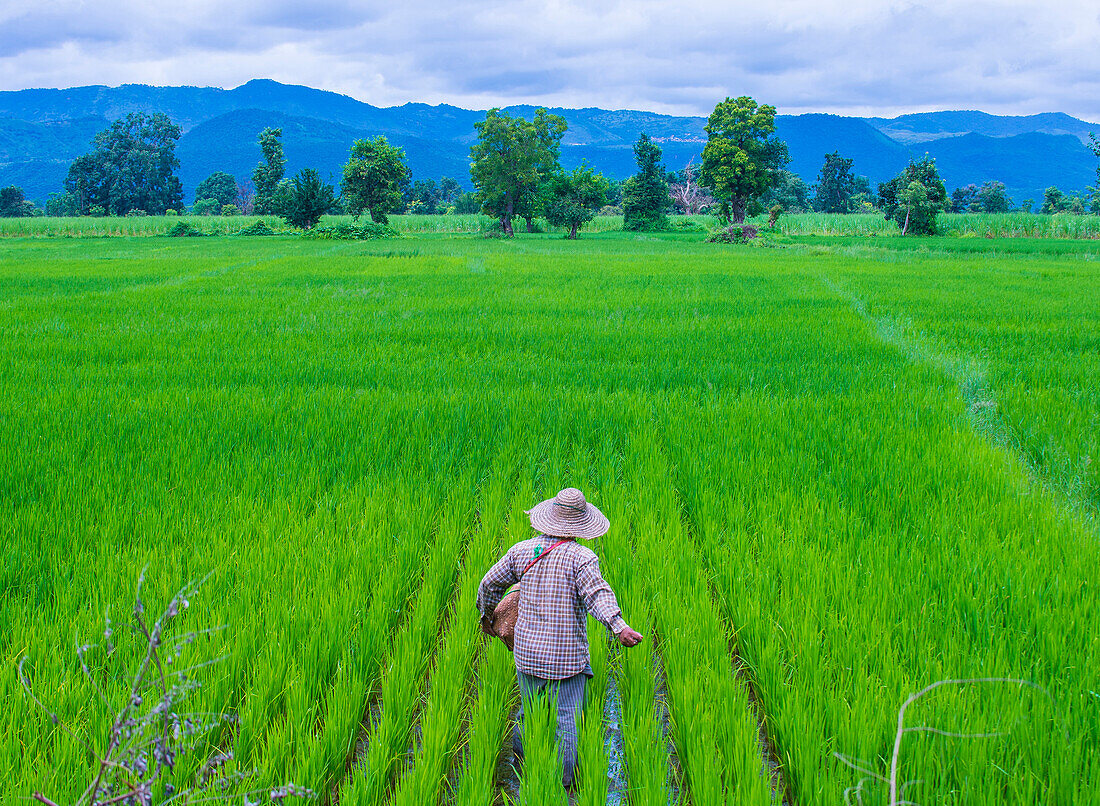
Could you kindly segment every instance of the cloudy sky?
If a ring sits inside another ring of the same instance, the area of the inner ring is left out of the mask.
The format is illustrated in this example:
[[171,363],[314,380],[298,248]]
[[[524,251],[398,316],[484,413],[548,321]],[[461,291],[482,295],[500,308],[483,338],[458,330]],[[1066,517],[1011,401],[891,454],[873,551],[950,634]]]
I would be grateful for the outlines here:
[[725,95],[750,94],[789,113],[812,111],[884,115],[939,109],[980,109],[997,113],[1060,111],[1100,121],[1100,2],[1089,0],[741,0],[465,0],[357,2],[350,0],[171,0],[0,0],[0,89],[131,83],[233,87],[258,77],[337,91],[380,106],[419,101],[477,108],[519,102],[705,114]]

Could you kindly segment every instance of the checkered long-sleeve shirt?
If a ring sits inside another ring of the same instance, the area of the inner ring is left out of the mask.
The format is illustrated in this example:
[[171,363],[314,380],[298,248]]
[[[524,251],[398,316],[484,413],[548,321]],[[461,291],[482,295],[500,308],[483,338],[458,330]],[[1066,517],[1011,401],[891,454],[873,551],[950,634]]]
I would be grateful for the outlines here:
[[533,565],[520,580],[520,574],[534,556],[535,547],[541,546],[543,552],[559,539],[539,535],[514,545],[486,574],[479,587],[477,605],[483,617],[492,618],[493,611],[509,587],[518,582],[520,594],[518,617],[514,637],[514,651],[517,668],[524,673],[545,679],[557,680],[572,676],[588,669],[589,660],[586,613],[590,613],[616,635],[626,626],[612,589],[601,576],[598,560],[594,552],[574,541],[563,543]]

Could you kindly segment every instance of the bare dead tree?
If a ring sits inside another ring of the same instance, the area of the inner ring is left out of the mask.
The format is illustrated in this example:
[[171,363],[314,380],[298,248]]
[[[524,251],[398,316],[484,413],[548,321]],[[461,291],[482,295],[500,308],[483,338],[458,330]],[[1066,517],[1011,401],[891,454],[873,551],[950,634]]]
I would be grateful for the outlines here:
[[237,206],[243,215],[252,215],[254,212],[255,200],[255,186],[249,178],[236,179],[237,195]]
[[696,179],[697,171],[691,159],[683,170],[684,182],[670,184],[669,189],[669,197],[673,204],[685,214],[698,214],[705,208],[714,204],[715,200],[707,190],[698,184]]
[[1053,705],[1054,699],[1047,689],[1035,683],[1023,679],[990,677],[983,678],[949,679],[937,681],[909,696],[899,709],[897,720],[897,726],[888,776],[873,771],[870,764],[840,753],[832,754],[842,763],[865,776],[844,792],[845,801],[848,806],[863,806],[864,785],[870,780],[887,786],[889,793],[888,806],[920,806],[914,801],[904,799],[907,788],[923,783],[922,779],[913,779],[902,782],[899,787],[898,768],[904,739],[908,734],[922,733],[957,739],[989,739],[1006,735],[1006,731],[981,732],[959,732],[945,730],[927,725],[905,725],[906,710],[920,699],[934,690],[943,686],[963,686],[987,684],[1007,684],[1035,690],[1043,694]]
[[[77,642],[76,652],[82,672],[90,683],[98,699],[114,716],[103,748],[96,749],[36,696],[27,668],[28,656],[21,657],[18,667],[19,681],[32,703],[46,713],[51,722],[84,747],[96,761],[95,770],[83,792],[70,806],[162,806],[242,798],[245,803],[254,803],[250,798],[266,795],[277,804],[290,797],[312,798],[313,791],[292,784],[241,793],[232,791],[235,784],[247,778],[247,772],[227,772],[233,757],[232,751],[216,751],[206,757],[191,781],[177,789],[170,776],[182,757],[192,752],[209,752],[209,736],[234,718],[222,714],[184,710],[180,704],[200,686],[192,677],[197,670],[218,662],[223,658],[179,665],[187,648],[200,638],[219,631],[222,627],[179,633],[174,629],[202,583],[184,585],[153,624],[147,623],[142,593],[144,570],[139,578],[133,610],[133,630],[144,645],[141,659],[120,696],[111,697],[93,671],[90,654],[102,650],[108,663],[115,654],[114,633],[109,613],[104,617],[103,646]],[[62,806],[38,791],[31,798],[46,806]]]

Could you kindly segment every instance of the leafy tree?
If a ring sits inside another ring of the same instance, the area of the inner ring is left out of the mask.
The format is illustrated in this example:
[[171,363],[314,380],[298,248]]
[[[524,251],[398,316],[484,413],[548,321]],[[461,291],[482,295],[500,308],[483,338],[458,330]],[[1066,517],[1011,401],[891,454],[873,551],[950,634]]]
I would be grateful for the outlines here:
[[1007,196],[1005,184],[993,179],[982,184],[977,193],[977,200],[983,212],[990,213],[1007,213],[1012,206],[1012,200]]
[[1031,213],[1034,205],[1034,200],[1029,198],[1023,200],[1018,208],[1018,212]]
[[258,140],[264,159],[257,165],[252,174],[255,191],[253,207],[255,213],[261,215],[273,214],[278,215],[283,212],[280,208],[286,200],[286,187],[282,185],[285,174],[286,160],[283,149],[281,128],[267,127],[259,133]]
[[194,215],[198,215],[209,216],[218,215],[222,206],[216,199],[210,198],[203,198],[196,201],[192,206],[191,210]]
[[624,218],[623,229],[630,231],[654,231],[666,229],[668,225],[667,211],[670,203],[669,188],[664,168],[660,163],[662,150],[643,132],[633,146],[638,172],[623,183],[622,200]]
[[750,202],[747,212],[752,215],[758,215],[778,204],[786,213],[796,213],[808,211],[813,209],[810,187],[796,174],[787,170],[781,170],[777,172],[776,183],[766,191],[758,198]]
[[453,205],[463,194],[464,191],[458,181],[450,177],[442,177],[439,186],[440,203],[445,206]]
[[608,205],[617,206],[621,206],[623,200],[624,182],[612,178],[608,178],[608,188],[607,199]]
[[402,148],[389,145],[385,136],[378,136],[371,140],[359,139],[352,145],[350,160],[344,165],[341,187],[344,206],[347,211],[358,218],[364,210],[368,211],[373,222],[384,225],[388,223],[388,214],[403,204],[402,190],[409,180],[409,171],[405,161],[405,153]]
[[[932,158],[927,156],[918,161],[913,161],[893,179],[879,185],[879,206],[887,220],[894,220],[901,229],[903,234],[936,234],[936,215],[947,208],[948,200],[946,189]],[[914,188],[914,183],[920,187]]]
[[703,153],[701,179],[728,208],[731,220],[738,224],[744,220],[750,201],[758,198],[779,181],[779,171],[790,161],[786,144],[774,136],[776,109],[769,105],[759,105],[750,96],[721,101],[711,114],[705,127],[708,137]]
[[1097,138],[1094,133],[1090,132],[1089,136],[1090,142],[1088,147],[1098,159],[1096,174],[1096,187],[1090,188],[1091,194],[1090,212],[1096,214],[1100,214],[1100,139]]
[[318,172],[310,168],[304,168],[291,180],[283,214],[284,219],[293,226],[303,229],[311,229],[320,219],[332,206],[335,200],[333,187],[323,182]]
[[1046,214],[1054,214],[1062,212],[1067,212],[1070,208],[1071,202],[1059,188],[1052,186],[1047,188],[1044,194],[1044,199],[1039,213]]
[[238,189],[236,180],[230,174],[220,171],[211,174],[198,185],[195,192],[195,200],[213,199],[218,202],[219,207],[235,203],[238,195]]
[[0,189],[0,217],[28,217],[42,214],[32,201],[25,199],[23,188],[13,185]]
[[442,201],[442,195],[440,187],[431,179],[417,180],[408,185],[403,195],[404,201],[410,212],[425,214],[435,214],[439,212],[439,208]]
[[949,204],[951,210],[956,213],[979,212],[982,210],[978,196],[979,188],[973,184],[968,185],[956,188],[952,193]]
[[456,214],[471,214],[478,213],[481,209],[481,201],[478,193],[472,192],[462,193],[462,195],[456,199],[453,206]]
[[76,198],[69,192],[51,193],[46,203],[46,215],[51,216],[68,217],[75,216],[79,214]]
[[578,228],[592,219],[596,211],[606,202],[608,183],[603,176],[594,173],[586,162],[569,173],[560,173],[547,182],[544,205],[547,221],[554,226],[569,227],[568,239],[576,239]]
[[540,203],[539,193],[541,185],[559,170],[560,142],[567,128],[564,118],[551,114],[544,108],[538,109],[532,121],[512,117],[498,108],[487,111],[486,119],[475,124],[478,140],[471,149],[471,176],[484,212],[499,218],[505,235],[511,238],[514,234],[512,220],[516,216],[527,218],[529,230]]
[[241,209],[235,204],[231,204],[222,205],[220,212],[220,216],[237,216],[241,215]]
[[853,160],[841,157],[838,151],[826,155],[818,176],[813,203],[813,209],[819,212],[834,213],[851,213],[854,208],[853,198],[857,189],[856,178],[852,173]]
[[130,113],[93,137],[91,152],[77,158],[71,165],[65,181],[65,190],[73,195],[80,214],[89,214],[95,207],[115,215],[123,215],[132,210],[141,210],[148,214],[159,215],[169,208],[179,208],[182,204],[182,186],[174,171],[180,166],[174,150],[181,131],[164,113],[157,113],[147,116],[141,113]]

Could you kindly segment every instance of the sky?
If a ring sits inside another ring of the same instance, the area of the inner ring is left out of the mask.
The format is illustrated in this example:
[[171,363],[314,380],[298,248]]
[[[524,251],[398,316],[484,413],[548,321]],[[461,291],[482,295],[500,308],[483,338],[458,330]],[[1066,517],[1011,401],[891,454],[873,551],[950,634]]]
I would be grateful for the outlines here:
[[525,102],[558,106],[642,109],[675,114],[707,114],[722,97],[748,94],[789,114],[812,112],[883,116],[943,109],[978,109],[1003,115],[1058,111],[1100,121],[1100,4],[1095,0],[815,0],[543,0],[465,0],[362,2],[347,0],[170,0],[0,0],[0,89],[134,83],[234,87],[256,77],[336,91],[382,107],[406,102],[447,103],[474,109]]

